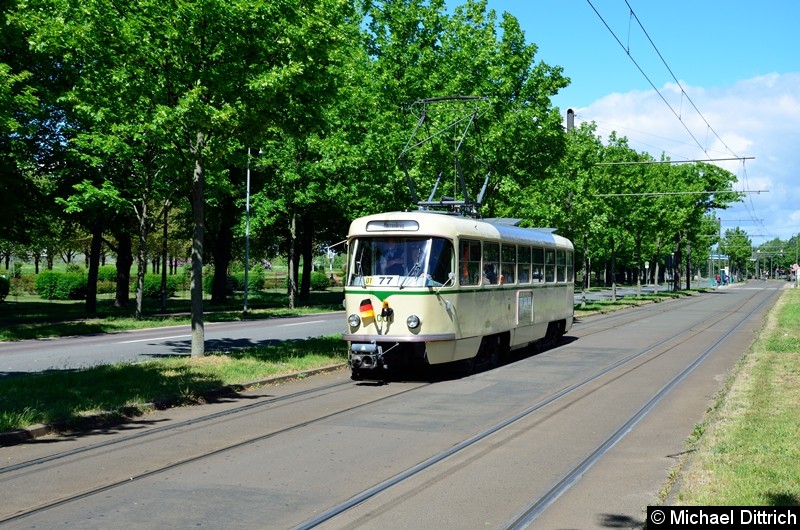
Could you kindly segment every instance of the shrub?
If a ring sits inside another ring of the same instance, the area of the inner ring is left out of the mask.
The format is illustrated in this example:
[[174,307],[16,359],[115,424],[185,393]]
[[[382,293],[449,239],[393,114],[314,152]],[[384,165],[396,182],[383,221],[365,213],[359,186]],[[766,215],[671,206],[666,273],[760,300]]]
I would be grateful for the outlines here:
[[[313,291],[325,291],[330,285],[330,279],[324,272],[314,271],[311,273],[310,284],[310,289]],[[298,289],[302,282],[303,276],[301,273],[297,279]],[[288,276],[283,283],[288,289]]]
[[0,276],[0,302],[4,301],[8,295],[10,290],[10,283],[9,279],[5,276]]
[[[265,285],[264,270],[260,267],[256,269],[248,271],[248,290],[252,292],[264,289]],[[236,291],[244,291],[244,272],[237,272],[229,276],[229,284],[232,278]]]
[[73,263],[72,262],[65,264],[65,271],[68,273],[79,273],[83,272],[83,269],[81,265],[77,263]]
[[87,288],[87,280],[84,274],[72,272],[64,273],[53,271],[42,271],[36,281],[36,290],[40,297],[50,300],[80,300],[86,298]]
[[114,293],[116,290],[116,281],[98,280],[97,285],[97,294],[103,294]]
[[50,270],[45,270],[40,273],[36,279],[35,286],[36,293],[43,299],[55,299],[55,295],[58,290],[59,277],[63,274]]
[[[161,274],[146,274],[144,278],[143,291],[143,297],[145,298],[157,300],[161,298]],[[174,296],[181,281],[180,276],[168,275],[166,283],[166,293],[168,298]]]
[[28,273],[24,273],[18,278],[11,279],[11,291],[17,295],[26,293],[31,294],[36,294],[35,284],[37,276],[36,274]]
[[323,291],[327,289],[330,285],[330,281],[328,276],[323,272],[315,271],[311,273],[310,286],[311,290],[316,291]]
[[117,269],[115,265],[106,265],[98,267],[98,282],[110,282],[115,283],[117,276]]

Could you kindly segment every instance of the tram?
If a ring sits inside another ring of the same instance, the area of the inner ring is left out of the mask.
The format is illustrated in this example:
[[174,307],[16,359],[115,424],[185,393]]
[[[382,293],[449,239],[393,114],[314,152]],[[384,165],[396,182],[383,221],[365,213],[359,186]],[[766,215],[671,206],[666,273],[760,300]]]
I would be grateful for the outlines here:
[[474,218],[428,210],[376,214],[356,219],[351,224],[347,238],[348,252],[345,288],[346,332],[342,338],[349,343],[349,362],[354,380],[381,378],[394,369],[439,365],[461,361],[470,368],[496,365],[503,354],[539,341],[554,342],[573,326],[574,250],[571,242],[547,229],[531,229],[517,226],[516,220]]

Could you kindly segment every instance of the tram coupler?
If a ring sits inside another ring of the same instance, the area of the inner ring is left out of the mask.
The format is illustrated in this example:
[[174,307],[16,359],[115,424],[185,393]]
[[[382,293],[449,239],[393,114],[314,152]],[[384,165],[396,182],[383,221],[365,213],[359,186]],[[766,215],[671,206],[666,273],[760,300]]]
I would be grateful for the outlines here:
[[387,369],[388,367],[383,360],[383,348],[374,342],[369,343],[351,343],[350,362],[351,368],[358,370],[372,370],[380,368]]

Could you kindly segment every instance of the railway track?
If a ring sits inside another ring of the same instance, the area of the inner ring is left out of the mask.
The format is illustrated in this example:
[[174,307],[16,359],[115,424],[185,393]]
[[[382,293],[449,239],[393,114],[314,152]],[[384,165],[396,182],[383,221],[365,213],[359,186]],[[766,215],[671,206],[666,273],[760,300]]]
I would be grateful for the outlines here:
[[[702,319],[691,329],[679,331],[629,355],[538,401],[522,411],[506,418],[487,429],[372,487],[329,509],[316,517],[309,519],[296,526],[295,530],[315,528],[333,521],[342,514],[383,493],[416,475],[444,462],[458,453],[492,437],[547,407],[556,404],[564,408],[571,405],[557,402],[585,398],[579,392],[588,386],[621,370],[630,372],[660,356],[666,355],[680,345],[688,342],[725,321],[728,327],[713,344],[700,352],[688,366],[675,375],[642,406],[632,414],[615,430],[595,444],[582,459],[578,461],[544,491],[532,499],[525,507],[502,524],[499,528],[508,529],[528,528],[547,507],[569,488],[600,458],[623,437],[722,343],[727,340],[757,311],[773,299],[766,298],[747,310],[748,305],[753,305],[750,299],[744,301],[734,308],[721,314],[714,314]],[[576,329],[574,335],[585,337],[609,329],[609,324],[631,324],[664,312],[662,308],[647,305],[647,310],[615,314],[594,320],[590,325]]]
[[[576,345],[602,334],[665,318],[678,307],[683,311],[703,314],[688,327],[637,344],[613,360],[597,358],[597,362],[530,400],[520,401],[516,409],[470,433],[467,426],[446,447],[410,464],[399,463],[388,476],[377,480],[360,480],[362,487],[342,487],[350,492],[337,502],[322,501],[313,517],[305,518],[288,514],[283,521],[294,520],[294,528],[335,527],[355,527],[366,524],[384,524],[381,517],[391,512],[392,498],[411,488],[436,489],[435,482],[427,479],[459,473],[466,459],[473,465],[482,458],[490,458],[502,438],[532,432],[559,412],[578,406],[623,381],[631,380],[701,337],[715,336],[685,361],[682,369],[664,379],[649,397],[615,420],[615,427],[594,440],[566,469],[559,469],[546,486],[516,505],[496,528],[526,528],[695,369],[775,296],[754,294],[712,313],[702,312],[703,296],[679,304],[670,302],[597,317],[577,324],[569,335]],[[346,424],[367,414],[374,415],[389,406],[395,407],[437,389],[429,381],[399,382],[373,387],[341,380],[254,401],[187,420],[154,427],[72,449],[58,451],[0,468],[0,488],[12,493],[0,518],[0,526],[55,517],[65,506],[90,502],[114,490],[121,490],[230,455],[262,447],[265,441],[280,443],[304,433]],[[78,469],[87,466],[118,470],[97,475],[91,482],[77,489],[52,478],[79,475]],[[511,371],[533,359],[525,356],[500,370]],[[558,361],[559,347],[542,355],[549,360]],[[175,449],[153,458],[154,447]],[[478,380],[500,376],[490,371],[478,374]],[[213,447],[193,440],[218,438]],[[269,424],[242,429],[241,424],[260,422]]]

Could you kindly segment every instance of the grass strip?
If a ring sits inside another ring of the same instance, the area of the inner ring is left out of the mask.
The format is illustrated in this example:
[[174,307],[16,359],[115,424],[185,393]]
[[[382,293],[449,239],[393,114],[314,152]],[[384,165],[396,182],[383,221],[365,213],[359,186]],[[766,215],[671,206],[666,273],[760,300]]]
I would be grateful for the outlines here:
[[751,348],[736,367],[727,388],[720,396],[701,430],[703,434],[689,446],[695,452],[679,480],[676,503],[683,505],[750,506],[777,506],[800,505],[800,380],[800,289],[785,290],[767,317],[764,327]]
[[145,412],[151,402],[167,402],[173,405],[186,405],[202,402],[204,395],[210,391],[233,385],[245,385],[279,375],[296,373],[346,361],[346,347],[340,336],[290,341],[229,352],[209,352],[205,357],[197,358],[182,356],[143,362],[99,366],[76,370],[50,370],[39,373],[0,378],[0,432],[27,428],[37,424],[56,424],[64,428],[79,426],[90,415],[130,417]]

